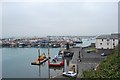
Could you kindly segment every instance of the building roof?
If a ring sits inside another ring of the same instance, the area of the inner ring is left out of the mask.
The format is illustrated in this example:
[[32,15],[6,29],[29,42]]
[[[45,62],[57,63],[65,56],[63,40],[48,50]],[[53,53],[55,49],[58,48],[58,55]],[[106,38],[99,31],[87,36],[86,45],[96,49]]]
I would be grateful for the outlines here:
[[107,35],[101,35],[96,38],[97,39],[120,39],[120,32],[119,34],[115,34]]

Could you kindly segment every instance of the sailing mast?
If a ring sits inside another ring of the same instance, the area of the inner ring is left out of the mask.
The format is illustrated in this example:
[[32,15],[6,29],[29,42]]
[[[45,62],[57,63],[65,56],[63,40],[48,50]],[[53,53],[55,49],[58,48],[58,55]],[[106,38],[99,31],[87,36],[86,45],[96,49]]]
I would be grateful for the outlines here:
[[[38,49],[38,60],[40,57],[40,49]],[[40,59],[39,62],[40,64]]]
[[[38,49],[38,53],[39,65],[40,63],[40,58],[39,60],[40,56],[40,49]],[[40,75],[40,64],[39,66],[39,77]]]
[[[62,46],[62,59],[64,62],[64,46]],[[65,69],[64,68],[63,66],[63,73]]]
[[50,78],[50,70],[49,66],[50,62],[50,50],[48,46],[48,70],[49,80]]

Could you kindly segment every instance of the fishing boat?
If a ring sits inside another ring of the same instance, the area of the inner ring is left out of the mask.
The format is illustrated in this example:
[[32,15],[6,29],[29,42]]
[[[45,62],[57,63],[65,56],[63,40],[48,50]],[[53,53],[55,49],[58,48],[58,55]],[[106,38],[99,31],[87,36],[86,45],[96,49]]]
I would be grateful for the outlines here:
[[40,56],[40,50],[38,50],[39,55],[37,60],[31,63],[31,65],[39,65],[47,61],[48,59],[45,54],[46,53],[42,53]]
[[53,58],[51,62],[50,61],[49,59],[48,64],[50,66],[57,67],[64,66],[64,61],[62,57],[55,56],[57,57]]
[[[64,50],[64,57],[73,57],[74,52],[68,50]],[[60,50],[58,54],[58,56],[61,56],[62,54],[62,50]]]

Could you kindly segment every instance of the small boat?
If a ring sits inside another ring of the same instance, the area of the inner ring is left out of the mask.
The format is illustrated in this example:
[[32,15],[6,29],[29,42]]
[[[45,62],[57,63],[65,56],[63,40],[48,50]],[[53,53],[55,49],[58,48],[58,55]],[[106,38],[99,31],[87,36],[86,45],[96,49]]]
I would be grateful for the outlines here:
[[[65,50],[64,53],[64,57],[73,57],[74,52],[71,52],[67,50]],[[62,52],[63,53],[61,49],[58,54],[58,56],[62,56]]]
[[81,38],[76,39],[78,38],[74,39],[73,42],[77,44],[82,43],[83,43]]
[[60,57],[57,56],[53,59],[52,59],[51,63],[49,60],[48,62],[49,67],[50,66],[57,67],[64,66],[64,61],[62,57]]
[[37,60],[31,63],[31,65],[39,65],[47,61],[49,59],[47,58],[44,59],[40,61]]
[[42,53],[40,57],[40,50],[38,50],[39,54],[38,59],[30,64],[33,65],[39,65],[47,61],[48,59],[45,54],[46,53]]

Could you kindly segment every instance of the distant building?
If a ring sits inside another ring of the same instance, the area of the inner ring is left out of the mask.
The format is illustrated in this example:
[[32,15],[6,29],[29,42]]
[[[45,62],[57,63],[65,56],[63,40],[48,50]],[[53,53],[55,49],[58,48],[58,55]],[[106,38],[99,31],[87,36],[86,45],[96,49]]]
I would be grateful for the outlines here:
[[120,33],[118,34],[105,35],[101,35],[96,38],[96,43],[95,44],[96,48],[96,52],[99,53],[105,53],[106,55],[111,54],[114,48],[119,44],[120,44]]
[[120,33],[118,34],[105,35],[101,35],[96,38],[96,43],[95,46],[96,44],[96,49],[99,50],[113,50],[119,43],[120,45]]

